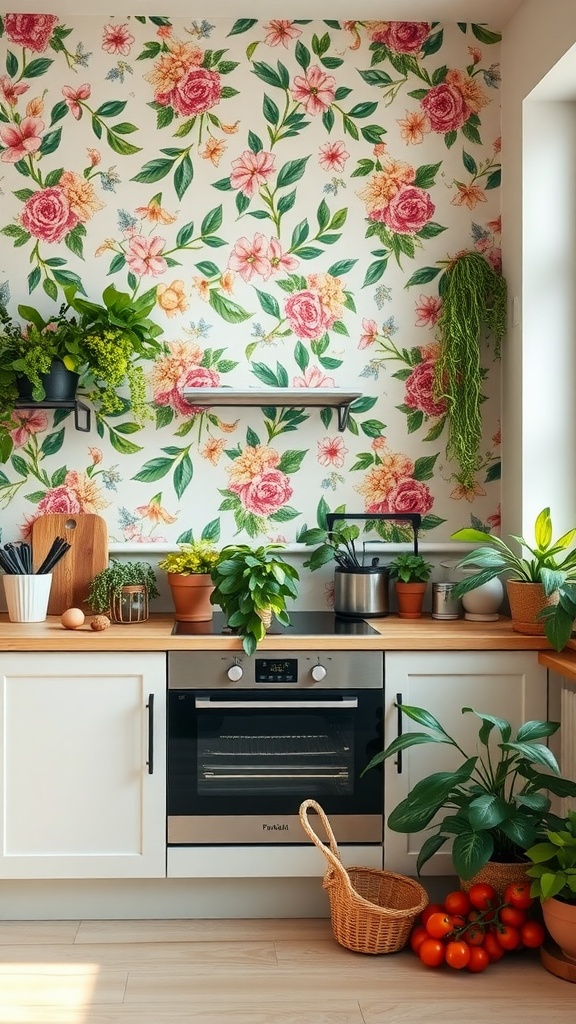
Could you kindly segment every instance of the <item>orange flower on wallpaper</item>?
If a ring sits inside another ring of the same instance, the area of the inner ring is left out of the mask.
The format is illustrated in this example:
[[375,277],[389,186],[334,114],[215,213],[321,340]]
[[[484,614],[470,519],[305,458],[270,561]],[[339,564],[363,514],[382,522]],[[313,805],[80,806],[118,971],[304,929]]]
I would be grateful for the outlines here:
[[223,439],[218,439],[210,437],[200,449],[200,454],[202,458],[208,461],[213,465],[217,465],[227,442]]
[[161,196],[156,196],[145,206],[136,207],[135,213],[143,219],[148,221],[153,224],[160,223],[164,225],[168,225],[173,223],[177,220],[176,216],[169,213],[161,206],[160,201]]
[[147,519],[156,524],[161,522],[167,524],[172,524],[177,521],[177,517],[169,513],[160,503],[160,495],[150,500],[147,505],[139,506],[134,510],[143,518]]
[[424,136],[431,131],[431,126],[430,121],[426,113],[422,111],[406,111],[406,116],[402,119],[398,119],[397,122],[401,130],[401,138],[408,144],[421,144],[424,140]]
[[181,280],[175,280],[169,285],[161,283],[157,286],[157,303],[169,318],[186,311],[188,307],[188,303],[184,289],[184,282]]
[[82,223],[86,222],[98,211],[104,209],[104,205],[96,195],[93,184],[85,178],[65,170],[60,179],[60,187],[68,200],[71,209]]
[[227,148],[226,144],[222,140],[218,140],[212,136],[209,136],[204,146],[200,151],[200,155],[203,159],[210,160],[214,166],[218,166],[221,158],[225,152]]
[[473,184],[467,185],[459,182],[455,182],[457,189],[457,194],[451,201],[452,205],[461,206],[465,205],[471,210],[475,208],[479,202],[487,202],[485,191],[478,186]]

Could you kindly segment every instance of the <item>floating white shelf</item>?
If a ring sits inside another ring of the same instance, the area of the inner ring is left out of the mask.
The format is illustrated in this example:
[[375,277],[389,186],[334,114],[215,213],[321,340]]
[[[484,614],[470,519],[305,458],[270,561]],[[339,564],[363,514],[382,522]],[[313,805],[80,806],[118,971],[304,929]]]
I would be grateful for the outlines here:
[[222,388],[187,388],[182,391],[183,398],[193,406],[235,406],[239,407],[254,406],[258,407],[271,406],[303,408],[307,407],[336,408],[338,415],[338,427],[341,432],[346,428],[351,403],[362,396],[362,392],[350,392],[338,389],[318,388],[292,388],[264,389],[252,388],[243,390]]

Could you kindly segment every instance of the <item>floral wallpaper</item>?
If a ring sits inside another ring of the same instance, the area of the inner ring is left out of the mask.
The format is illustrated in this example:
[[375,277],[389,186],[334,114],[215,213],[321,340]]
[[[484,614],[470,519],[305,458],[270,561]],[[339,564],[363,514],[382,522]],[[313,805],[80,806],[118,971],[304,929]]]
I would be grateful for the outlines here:
[[[106,517],[112,542],[169,542],[203,536],[222,542],[250,538],[291,542],[324,511],[423,513],[422,536],[440,542],[464,524],[498,526],[500,489],[499,365],[489,345],[484,354],[484,445],[473,490],[464,489],[445,455],[445,408],[431,390],[444,271],[458,251],[475,248],[500,267],[500,180],[499,35],[483,25],[372,21],[209,20],[79,17],[63,21],[51,14],[5,14],[0,21],[0,128],[1,250],[0,299],[14,316],[20,302],[36,306],[46,317],[57,313],[68,284],[95,301],[110,282],[134,296],[155,289],[155,319],[163,327],[166,351],[146,369],[150,418],[140,426],[126,396],[115,416],[93,412],[91,434],[78,432],[68,410],[20,409],[15,412],[14,451],[0,469],[0,505],[4,541],[26,534],[35,516],[49,512],[94,512]],[[200,387],[270,388],[270,403],[263,408],[195,407],[182,398],[182,388]],[[334,409],[305,407],[306,391],[325,387],[360,391],[343,432]],[[274,400],[277,387],[302,388],[303,408],[284,408]]]

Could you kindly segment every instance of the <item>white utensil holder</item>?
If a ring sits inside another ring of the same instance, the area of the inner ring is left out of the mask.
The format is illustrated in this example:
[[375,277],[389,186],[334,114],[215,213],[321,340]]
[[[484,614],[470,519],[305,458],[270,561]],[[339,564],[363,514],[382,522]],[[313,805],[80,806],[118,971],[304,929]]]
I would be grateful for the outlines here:
[[3,579],[8,615],[11,622],[40,622],[46,619],[52,579],[52,574],[17,574],[11,575],[5,574]]

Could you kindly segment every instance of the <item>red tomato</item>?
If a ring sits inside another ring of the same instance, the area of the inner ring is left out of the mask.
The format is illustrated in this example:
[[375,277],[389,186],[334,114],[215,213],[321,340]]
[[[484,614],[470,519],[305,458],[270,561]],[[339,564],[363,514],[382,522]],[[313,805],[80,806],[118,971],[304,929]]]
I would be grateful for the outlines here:
[[496,933],[496,937],[498,942],[504,950],[511,951],[517,948],[520,942],[520,933],[517,928],[505,924],[503,927],[498,929]]
[[506,889],[504,893],[504,902],[514,907],[521,909],[526,909],[534,903],[534,899],[530,895],[531,882],[523,883],[511,883]]
[[446,946],[445,955],[446,963],[451,967],[455,969],[461,969],[467,966],[470,959],[470,948],[464,940],[449,941]]
[[427,921],[425,927],[430,936],[440,939],[446,936],[453,928],[452,919],[445,913],[435,913],[430,916]]
[[453,891],[447,895],[444,902],[444,906],[447,913],[464,917],[470,912],[471,908],[470,899],[466,893],[461,891]]
[[480,946],[473,946],[470,950],[470,958],[466,966],[467,970],[473,973],[479,973],[485,970],[490,965],[490,957],[486,950]]
[[474,922],[483,916],[479,910],[473,909],[468,913],[467,918],[467,922]]
[[505,954],[505,951],[498,941],[495,934],[489,931],[485,936],[482,946],[488,954],[491,962],[495,962],[503,958]]
[[470,889],[468,893],[472,906],[477,909],[483,911],[489,909],[497,904],[497,895],[495,890],[489,883],[475,883]]
[[499,919],[502,924],[509,925],[515,928],[521,928],[525,923],[527,919],[527,915],[525,911],[513,906],[503,906],[499,912]]
[[443,904],[435,903],[430,903],[423,911],[420,916],[421,921],[423,925],[426,925],[427,921],[432,914],[437,913],[444,913],[445,911]]
[[485,936],[485,932],[484,928],[477,924],[473,924],[468,927],[463,935],[463,937],[470,946],[479,946],[483,944]]
[[521,929],[520,934],[523,945],[529,948],[538,948],[544,941],[546,933],[544,927],[537,921],[530,920],[526,922]]
[[423,941],[419,948],[418,955],[422,963],[429,967],[438,967],[445,962],[445,948],[444,943],[440,940],[429,937]]
[[424,940],[430,937],[426,929],[423,925],[419,925],[412,929],[410,937],[410,945],[413,952],[417,954],[420,946]]

